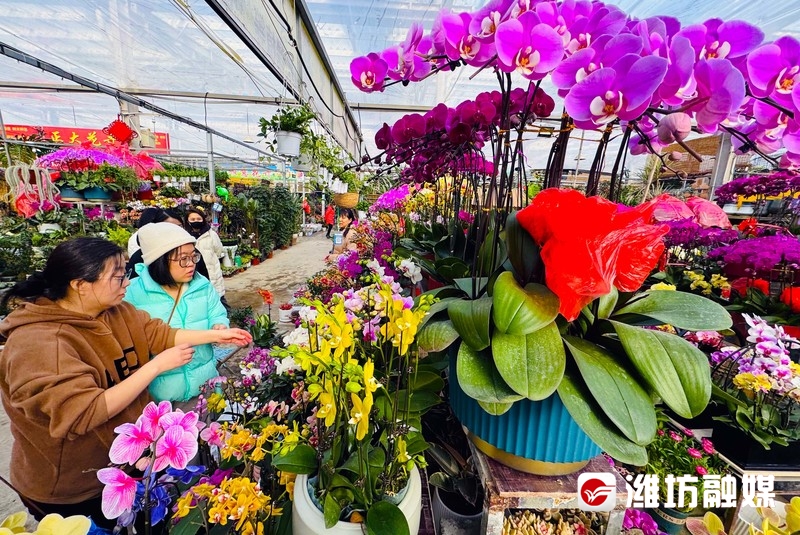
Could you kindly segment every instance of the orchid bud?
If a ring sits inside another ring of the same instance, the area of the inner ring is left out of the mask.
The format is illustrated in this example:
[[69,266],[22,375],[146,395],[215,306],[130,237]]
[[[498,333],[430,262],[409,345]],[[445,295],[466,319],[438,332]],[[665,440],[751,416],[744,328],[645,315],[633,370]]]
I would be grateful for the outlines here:
[[663,143],[670,143],[676,141],[681,141],[686,138],[691,131],[692,122],[691,118],[687,113],[677,112],[668,115],[659,122],[657,129],[659,141]]
[[679,151],[673,151],[668,155],[668,159],[672,161],[679,161],[683,159],[683,153]]

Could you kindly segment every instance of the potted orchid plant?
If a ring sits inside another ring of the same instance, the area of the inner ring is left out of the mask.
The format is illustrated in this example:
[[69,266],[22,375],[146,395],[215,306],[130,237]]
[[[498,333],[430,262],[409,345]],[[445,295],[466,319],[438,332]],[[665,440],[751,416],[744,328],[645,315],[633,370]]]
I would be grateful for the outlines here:
[[273,459],[275,468],[301,474],[295,479],[293,524],[294,534],[312,534],[332,529],[331,533],[346,531],[348,523],[363,523],[369,533],[416,534],[419,525],[421,505],[421,486],[418,468],[425,466],[422,454],[427,445],[420,432],[420,415],[439,401],[438,393],[443,384],[438,374],[420,363],[416,342],[417,327],[431,306],[431,299],[426,297],[417,302],[396,292],[398,287],[377,270],[375,285],[337,295],[327,304],[317,301],[302,313],[303,325],[297,329],[307,333],[304,337],[290,336],[290,341],[299,342],[276,354],[297,363],[303,369],[307,390],[314,405],[314,417],[287,441]]

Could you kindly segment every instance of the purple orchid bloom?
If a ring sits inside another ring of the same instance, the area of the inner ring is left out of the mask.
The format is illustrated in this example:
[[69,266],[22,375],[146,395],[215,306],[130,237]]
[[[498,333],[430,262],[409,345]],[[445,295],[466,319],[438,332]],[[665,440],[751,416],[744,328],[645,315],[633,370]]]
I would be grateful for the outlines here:
[[526,78],[533,80],[541,79],[549,72],[555,68],[563,57],[564,51],[561,38],[550,26],[543,24],[538,16],[534,12],[528,11],[516,19],[511,19],[502,23],[496,31],[495,42],[500,69],[506,72],[518,72]]
[[387,123],[384,123],[382,127],[378,131],[375,136],[375,140],[376,146],[379,150],[385,150],[390,147],[393,143],[392,133],[391,129]]
[[593,46],[577,51],[558,65],[552,73],[553,84],[559,89],[559,96],[565,96],[570,88],[593,72],[604,67],[613,67],[617,60],[628,54],[639,54],[642,49],[642,39],[634,34],[621,34],[615,37],[603,36],[597,40]]
[[490,42],[494,39],[494,35],[498,26],[508,17],[509,12],[514,0],[490,0],[487,4],[471,15],[471,20],[468,28],[470,33],[482,42]]
[[415,22],[409,29],[405,41],[399,45],[390,48],[382,52],[380,56],[388,65],[388,76],[394,80],[406,80],[417,81],[422,79],[431,72],[431,64],[423,58],[430,52],[432,45],[432,37],[423,35],[423,29],[421,24]]
[[627,16],[615,6],[605,5],[599,2],[592,2],[592,11],[590,16],[576,16],[574,22],[569,28],[571,37],[565,48],[567,53],[571,55],[580,50],[588,47],[602,35],[615,35],[621,32],[625,27]]
[[691,102],[695,103],[686,111],[694,113],[695,120],[700,130],[707,133],[713,133],[717,131],[719,124],[737,111],[745,99],[745,82],[742,73],[732,65],[730,61],[722,59],[711,59],[700,61],[695,68],[695,78],[697,82],[697,97]]
[[358,57],[352,60],[350,65],[351,79],[356,87],[365,92],[383,91],[384,87],[384,81],[388,71],[388,66],[385,60],[375,53],[371,53],[366,56]]
[[774,42],[759,47],[747,56],[747,72],[751,90],[756,96],[763,97],[770,96],[782,104],[790,104],[793,91],[799,85],[800,79],[800,42],[792,36],[784,36]]
[[468,65],[477,66],[482,66],[495,55],[495,46],[489,42],[484,43],[469,32],[471,17],[468,13],[455,14],[451,13],[446,13],[441,16],[441,23],[445,39],[445,52],[451,60],[463,59]]
[[426,131],[425,119],[419,114],[409,114],[397,121],[392,128],[392,136],[395,142],[402,145],[412,139],[424,136]]
[[558,33],[562,40],[562,45],[566,48],[572,38],[572,34],[570,29],[578,17],[586,18],[590,16],[592,11],[592,2],[584,1],[567,0],[559,4],[553,1],[547,2],[541,2],[535,5],[535,11],[540,18],[542,22],[551,26]]
[[628,144],[631,154],[638,155],[650,153],[650,149],[642,138],[642,133],[650,143],[654,151],[659,151],[666,145],[660,142],[656,128],[657,126],[651,118],[646,116],[637,121],[637,125],[641,133],[634,131],[630,137]]
[[696,93],[696,81],[693,75],[693,71],[695,64],[695,53],[690,41],[684,36],[675,36],[671,41],[667,50],[667,55],[669,62],[669,66],[663,82],[657,92],[659,98],[666,104],[672,106],[681,106],[685,101],[694,97]]
[[695,59],[731,59],[741,57],[753,51],[764,40],[764,33],[757,27],[744,21],[736,20],[724,22],[720,19],[710,19],[701,24],[691,25],[682,29],[678,34],[688,38],[697,54]]
[[614,68],[607,67],[596,71],[573,87],[565,98],[565,107],[579,128],[593,129],[616,119],[631,120],[638,118],[650,104],[653,94],[663,79],[667,68],[667,60],[653,56],[645,57],[629,54],[617,61]]

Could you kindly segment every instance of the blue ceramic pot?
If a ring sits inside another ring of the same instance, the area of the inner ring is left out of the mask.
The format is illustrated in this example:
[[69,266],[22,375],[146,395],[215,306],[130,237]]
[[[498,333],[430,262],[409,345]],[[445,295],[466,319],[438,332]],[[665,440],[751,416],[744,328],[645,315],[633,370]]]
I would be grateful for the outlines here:
[[85,200],[83,193],[72,188],[68,186],[61,186],[59,187],[61,198],[64,202],[74,201],[81,201]]
[[110,201],[112,197],[111,192],[99,187],[91,187],[83,190],[84,197],[88,200],[101,201]]
[[518,470],[541,475],[561,475],[577,471],[584,467],[590,459],[600,454],[602,450],[579,428],[556,393],[541,402],[524,399],[513,404],[509,411],[499,416],[489,415],[476,401],[465,394],[458,384],[455,367],[455,359],[452,355],[450,370],[450,403],[455,414],[469,432],[471,440],[482,452],[501,463]]

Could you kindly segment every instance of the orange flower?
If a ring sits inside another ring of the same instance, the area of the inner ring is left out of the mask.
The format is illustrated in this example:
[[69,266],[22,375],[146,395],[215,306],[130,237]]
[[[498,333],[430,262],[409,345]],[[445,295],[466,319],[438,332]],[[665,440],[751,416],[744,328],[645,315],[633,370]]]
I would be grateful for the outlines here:
[[262,297],[264,304],[269,305],[273,304],[273,296],[269,290],[263,289],[259,289],[258,292],[261,297]]

